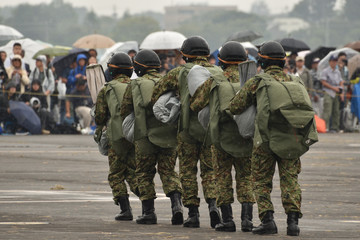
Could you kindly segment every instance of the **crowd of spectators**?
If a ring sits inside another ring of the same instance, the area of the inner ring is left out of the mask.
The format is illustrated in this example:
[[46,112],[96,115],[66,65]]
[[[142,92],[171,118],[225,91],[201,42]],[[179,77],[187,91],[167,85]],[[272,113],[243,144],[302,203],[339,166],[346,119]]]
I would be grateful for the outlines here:
[[[85,54],[78,54],[75,60],[58,75],[51,63],[52,59],[48,56],[41,55],[36,58],[34,69],[30,69],[29,64],[22,60],[25,53],[20,43],[14,43],[11,55],[7,55],[5,51],[0,51],[0,131],[4,134],[17,134],[26,133],[27,129],[18,124],[9,107],[9,101],[22,101],[36,112],[41,122],[42,134],[59,133],[73,133],[92,134],[95,127],[90,112],[93,105],[87,84],[86,71],[86,65],[97,63],[97,53],[96,49],[91,49]],[[306,60],[301,56],[297,56],[297,53],[292,53],[287,57],[284,72],[297,75],[302,79],[307,89],[316,114],[325,120],[328,132],[354,131],[352,127],[347,125],[344,112],[350,103],[352,85],[350,80],[360,78],[360,68],[355,71],[353,76],[349,76],[347,66],[347,55],[342,52],[335,56],[330,56],[329,66],[319,73],[318,68],[320,58],[314,58],[311,65],[311,69],[307,69],[304,64]],[[156,51],[161,61],[160,73],[164,75],[172,69],[184,63],[181,53],[175,50]],[[134,50],[129,50],[128,54],[133,60],[138,52]],[[211,55],[209,59],[209,63],[216,64],[216,57]],[[131,78],[136,78],[135,73]],[[251,60],[256,59],[252,56]]]

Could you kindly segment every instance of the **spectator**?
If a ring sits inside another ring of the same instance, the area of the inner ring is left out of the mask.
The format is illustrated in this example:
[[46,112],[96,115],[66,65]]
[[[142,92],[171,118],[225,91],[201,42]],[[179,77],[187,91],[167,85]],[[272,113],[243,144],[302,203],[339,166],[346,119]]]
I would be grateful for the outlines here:
[[289,66],[285,64],[283,68],[283,72],[286,74],[291,74],[289,73],[290,69]]
[[[50,93],[51,95],[54,91],[55,87],[55,82],[53,74],[51,70],[52,69],[47,68],[47,61],[46,56],[42,55],[41,55],[36,58],[36,66],[35,70],[31,73],[30,77],[30,81],[38,80],[41,83],[42,89],[46,97],[47,101],[47,102],[46,106],[50,106]],[[43,103],[42,106],[44,106]]]
[[310,74],[312,78],[313,82],[314,93],[312,101],[313,108],[316,114],[317,115],[321,117],[322,116],[323,108],[323,96],[324,96],[322,88],[322,84],[320,80],[318,78],[318,67],[320,60],[320,58],[314,58],[312,62],[310,73]]
[[216,65],[216,59],[213,55],[209,55],[211,56],[208,58],[209,63],[213,65]]
[[[6,59],[4,63],[5,68],[7,68],[11,67],[12,63],[11,61],[14,56],[17,55],[21,56],[22,48],[21,44],[17,42],[16,41],[13,45],[12,54],[9,55]],[[22,69],[25,69],[25,62],[22,62]]]
[[72,103],[72,106],[79,121],[82,130],[80,131],[84,134],[87,134],[91,132],[90,126],[92,118],[90,114],[91,107],[93,106],[92,99],[91,101],[90,93],[85,80],[80,77],[76,82],[76,87],[70,92],[70,96],[67,97],[66,102],[66,118],[71,118],[71,108],[70,104]]
[[350,87],[349,72],[348,73],[347,62],[347,56],[345,52],[340,52],[338,55],[338,60],[337,67],[339,70],[340,71],[343,82],[343,93],[344,97],[340,103],[340,131],[344,131],[345,130],[344,121],[343,123],[344,115],[344,109],[347,103],[347,98],[346,98],[348,90],[348,87]]
[[25,88],[30,82],[26,70],[22,68],[22,60],[20,55],[14,55],[12,58],[11,63],[13,64],[8,68],[6,69],[8,77],[9,77],[9,82],[13,82],[16,86],[17,91],[20,91],[22,94],[25,90]]
[[3,89],[6,82],[8,82],[8,77],[5,67],[4,67],[2,58],[0,58],[0,90],[2,90]]
[[132,60],[133,62],[134,60],[135,55],[136,57],[137,52],[133,49],[129,50],[127,53],[130,57]]
[[177,67],[176,59],[176,55],[175,51],[170,51],[167,53],[168,63],[169,70],[171,70]]
[[21,56],[23,60],[25,69],[28,75],[29,76],[31,72],[30,66],[27,62],[26,64],[24,57],[25,57],[25,51],[23,48],[21,51]]
[[[340,100],[341,98],[343,101],[344,97],[342,92],[343,84],[343,80],[342,80],[340,71],[336,67],[337,63],[337,59],[335,56],[331,56],[329,60],[329,67],[325,68],[320,74],[320,79],[323,85],[324,93],[324,102],[323,117],[326,123],[326,127],[328,132],[335,132],[339,131],[340,113]],[[339,97],[337,94],[340,94],[340,98]],[[330,119],[331,121],[331,127],[330,124]]]
[[56,124],[54,119],[51,113],[47,110],[48,106],[48,103],[46,97],[43,92],[41,80],[35,79],[31,82],[31,86],[29,91],[22,95],[21,94],[20,100],[24,102],[28,105],[32,107],[39,117],[41,121],[42,131],[43,134],[49,134],[52,129],[54,129],[54,128]]
[[86,80],[86,63],[87,59],[86,55],[82,54],[79,54],[77,57],[76,62],[77,66],[73,69],[71,70],[67,79],[67,84],[66,84],[68,91],[69,92],[70,92],[74,89],[77,79],[81,79]]
[[96,57],[92,56],[89,57],[88,65],[93,64],[97,64],[97,60]]
[[2,94],[0,96],[0,122],[4,122],[4,132],[14,134],[16,131],[17,125],[16,120],[11,114],[11,112],[9,106],[9,100],[12,100],[17,101],[18,99],[18,94],[16,94],[16,87],[15,83],[11,82],[10,82],[6,85],[5,89],[6,91]]
[[95,57],[96,60],[97,58],[98,53],[97,53],[96,49],[92,49],[94,48],[90,49],[89,48],[88,52],[90,56],[91,57]]
[[302,80],[303,81],[308,92],[310,97],[312,98],[313,94],[313,83],[310,72],[309,71],[304,65],[304,58],[300,56],[297,56],[295,65],[296,67],[296,72]]
[[0,58],[2,63],[4,63],[7,57],[7,55],[6,51],[0,51]]

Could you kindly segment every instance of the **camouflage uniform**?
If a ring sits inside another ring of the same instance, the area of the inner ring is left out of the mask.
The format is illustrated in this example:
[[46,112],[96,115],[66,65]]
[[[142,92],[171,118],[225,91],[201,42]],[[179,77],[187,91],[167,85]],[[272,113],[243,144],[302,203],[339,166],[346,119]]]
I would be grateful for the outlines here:
[[[124,156],[118,156],[115,152],[111,145],[111,143],[109,140],[109,150],[108,154],[109,166],[109,173],[108,178],[109,184],[112,190],[114,202],[118,205],[118,201],[121,196],[128,196],[127,189],[125,181],[129,184],[131,190],[135,195],[139,194],[138,190],[138,186],[135,175],[135,168],[134,145],[124,139],[123,144],[128,146],[129,152]],[[106,98],[106,87],[103,87],[100,91],[97,97],[96,107],[95,112],[95,121],[97,125],[97,129],[96,130],[98,133],[102,131],[102,129],[107,123],[110,117],[110,114]],[[131,80],[126,76],[122,74],[112,81],[119,81],[123,83],[127,83]]]
[[[301,170],[300,158],[292,159],[281,159],[270,150],[268,144],[264,143],[258,147],[254,147],[251,162],[251,167],[254,184],[254,192],[258,207],[259,216],[262,221],[266,211],[274,211],[274,210],[270,195],[272,190],[272,181],[275,170],[276,162],[278,163],[282,203],[286,213],[293,212],[299,212],[301,218],[301,190],[298,181],[298,175]],[[257,88],[261,80],[255,77],[248,80],[239,92],[230,103],[230,112],[233,114],[240,114],[253,104],[256,104],[256,94]],[[291,81],[290,77],[285,74],[280,67],[275,66],[271,66],[265,69],[265,73],[269,74],[278,81]]]
[[[216,197],[215,179],[213,166],[211,156],[211,148],[204,146],[202,142],[198,142],[192,138],[190,142],[184,139],[182,136],[178,135],[178,145],[177,149],[178,153],[180,170],[180,176],[183,192],[183,204],[187,207],[191,205],[199,206],[200,200],[198,197],[197,170],[197,164],[200,158],[200,166],[203,190],[204,196],[206,200],[211,199],[215,199]],[[175,91],[179,96],[179,87],[178,80],[180,71],[184,67],[180,66],[172,70],[159,81],[155,86],[153,93],[152,102],[155,103],[158,98],[163,94],[169,91]],[[199,57],[192,63],[206,67],[212,66],[205,57]]]
[[[251,164],[250,157],[236,158],[213,145],[211,147],[213,164],[215,172],[217,195],[217,206],[234,203],[232,183],[233,183],[231,173],[233,165],[235,169],[235,173],[237,198],[240,203],[249,202],[255,202],[252,189],[251,172]],[[190,100],[191,103],[190,108],[197,113],[199,111],[209,104],[211,86],[214,81],[210,78],[201,85]],[[231,65],[225,69],[223,73],[229,82],[235,83],[239,82],[239,73],[237,65]]]
[[[168,198],[172,192],[182,192],[178,175],[175,171],[176,159],[176,153],[174,148],[162,148],[151,143],[147,137],[136,141],[135,142],[136,175],[137,176],[140,195],[140,200],[142,201],[156,198],[154,179],[156,171],[155,165],[158,164],[157,169],[161,179],[164,192]],[[129,85],[125,91],[123,101],[120,110],[120,116],[125,117],[134,111],[132,91],[131,85]],[[160,74],[154,70],[150,70],[147,74],[143,75],[142,78],[161,78]],[[145,151],[142,149],[148,149]]]

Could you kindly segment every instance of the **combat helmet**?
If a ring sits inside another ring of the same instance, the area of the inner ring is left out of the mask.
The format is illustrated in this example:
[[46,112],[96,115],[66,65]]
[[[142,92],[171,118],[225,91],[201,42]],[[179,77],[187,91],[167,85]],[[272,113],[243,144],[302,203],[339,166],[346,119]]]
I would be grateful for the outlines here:
[[269,66],[274,65],[278,66],[282,68],[284,66],[286,57],[285,51],[280,43],[275,41],[268,41],[270,42],[266,42],[262,45],[261,45],[258,53],[259,57],[259,62],[262,69],[264,69],[268,67]]
[[238,64],[242,62],[247,60],[247,54],[244,48],[239,42],[233,41],[229,41],[224,44],[219,53],[218,56],[219,61],[225,64]]
[[113,80],[117,75],[121,74],[124,74],[129,77],[131,77],[133,70],[133,64],[131,58],[125,53],[121,52],[119,53],[115,53],[109,60],[107,64],[108,69],[111,77]]
[[142,49],[144,50],[139,51],[137,55],[135,56],[134,61],[134,68],[135,72],[138,76],[142,76],[150,69],[155,69],[160,70],[160,67],[161,63],[159,58],[157,54],[152,50],[146,49]]
[[190,58],[195,58],[198,56],[209,56],[210,52],[209,46],[207,42],[203,37],[199,36],[193,36],[188,38],[184,41],[180,50],[184,57],[189,59]]

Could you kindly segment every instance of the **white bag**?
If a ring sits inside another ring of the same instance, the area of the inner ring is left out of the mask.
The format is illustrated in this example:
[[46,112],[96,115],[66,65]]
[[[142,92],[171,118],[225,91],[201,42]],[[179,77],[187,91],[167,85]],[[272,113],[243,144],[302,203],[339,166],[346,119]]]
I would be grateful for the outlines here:
[[159,98],[156,102],[153,107],[153,111],[155,118],[164,123],[174,124],[177,121],[180,114],[180,103],[179,99],[175,96],[175,91],[171,91],[166,93],[159,97]]
[[66,89],[66,85],[67,84],[63,83],[60,79],[57,84],[58,98],[58,99],[63,100],[66,98],[66,93],[67,87]]
[[124,120],[122,124],[122,128],[124,136],[126,140],[133,143],[134,141],[134,134],[135,116],[133,111],[132,113],[127,116]]

